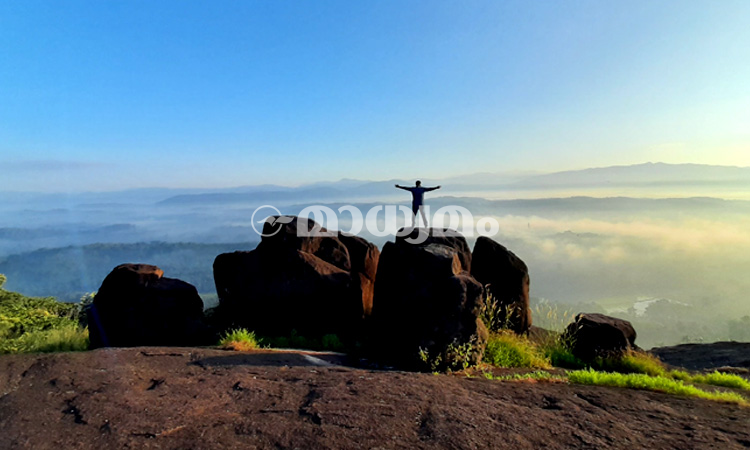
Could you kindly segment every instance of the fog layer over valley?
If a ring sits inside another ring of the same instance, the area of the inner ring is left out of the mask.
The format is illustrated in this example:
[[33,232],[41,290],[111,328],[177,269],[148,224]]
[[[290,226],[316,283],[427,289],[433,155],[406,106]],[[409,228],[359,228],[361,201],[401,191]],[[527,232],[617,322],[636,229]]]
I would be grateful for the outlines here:
[[[481,174],[442,180],[423,180],[425,185],[443,184],[441,190],[426,194],[432,214],[443,206],[459,205],[471,211],[474,221],[487,217],[496,219],[500,227],[494,238],[522,258],[529,265],[535,325],[558,328],[578,312],[606,312],[632,321],[639,334],[637,343],[646,348],[677,343],[733,339],[750,341],[750,277],[750,169],[712,166],[648,164],[531,176]],[[346,180],[298,187],[258,186],[216,190],[147,189],[107,193],[50,194],[0,193],[0,272],[8,275],[7,289],[38,296],[50,295],[72,302],[86,292],[96,291],[103,278],[117,263],[142,262],[161,266],[167,275],[195,284],[208,304],[215,302],[211,263],[220,252],[252,249],[260,239],[251,226],[252,213],[260,205],[273,205],[285,214],[297,214],[308,205],[324,205],[334,210],[346,204],[358,207],[365,216],[370,208],[385,205],[409,205],[409,195],[393,188],[394,183],[409,185],[415,180],[362,181]],[[338,213],[339,229],[350,230],[350,213]],[[381,246],[389,237],[371,235],[365,228],[360,235]],[[266,210],[255,221],[264,219],[271,211]],[[466,236],[472,245],[477,233]]]

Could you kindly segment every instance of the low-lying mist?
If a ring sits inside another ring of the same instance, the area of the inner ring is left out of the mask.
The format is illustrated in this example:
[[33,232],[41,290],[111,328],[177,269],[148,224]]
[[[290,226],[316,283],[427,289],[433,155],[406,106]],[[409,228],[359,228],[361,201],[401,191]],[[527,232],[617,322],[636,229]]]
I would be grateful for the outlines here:
[[[603,312],[631,320],[639,333],[638,343],[645,348],[689,342],[707,342],[719,340],[750,340],[750,278],[747,274],[750,263],[750,202],[702,198],[688,199],[671,199],[593,198],[577,198],[494,201],[470,198],[439,198],[434,200],[432,211],[449,204],[465,205],[473,214],[475,220],[490,217],[499,223],[499,231],[493,238],[510,249],[526,262],[530,269],[532,308],[538,308],[536,324],[559,329],[577,312]],[[363,236],[381,245],[387,240],[362,232]],[[476,232],[467,237],[471,245],[476,238]],[[339,225],[345,230],[351,225],[343,220]]]
[[502,235],[497,238],[528,262],[531,274],[531,296],[569,305],[568,309],[576,310],[575,304],[586,304],[593,309],[630,319],[639,333],[639,344],[645,347],[666,344],[733,339],[750,340],[750,328],[740,334],[732,322],[750,314],[750,278],[746,275],[750,262],[750,220],[729,221],[712,218],[694,217],[671,220],[633,217],[629,220],[547,219],[540,217],[505,216],[497,218],[502,225]]

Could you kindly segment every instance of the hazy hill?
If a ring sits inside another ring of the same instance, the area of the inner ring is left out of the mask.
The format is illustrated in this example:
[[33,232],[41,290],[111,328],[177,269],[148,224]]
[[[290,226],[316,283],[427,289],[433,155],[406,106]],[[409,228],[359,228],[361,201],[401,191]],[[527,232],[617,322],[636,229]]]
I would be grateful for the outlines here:
[[212,268],[215,257],[220,253],[238,250],[252,250],[256,244],[252,243],[222,244],[172,243],[152,242],[132,244],[99,244],[39,250],[10,256],[0,260],[0,272],[7,276],[6,289],[32,296],[54,296],[63,301],[78,301],[82,294],[98,290],[104,278],[116,266],[123,263],[146,263],[156,265],[163,269],[167,277],[181,279],[195,285],[200,293],[215,294]]
[[519,181],[515,186],[521,188],[548,188],[577,186],[598,187],[641,185],[658,186],[662,185],[713,184],[744,184],[750,187],[750,168],[744,167],[684,164],[646,163],[637,165],[604,167],[562,172],[533,176]]
[[[638,187],[658,192],[658,188],[690,187],[692,193],[697,185],[710,190],[696,195],[711,196],[710,189],[730,188],[735,190],[739,187],[750,189],[750,168],[688,164],[645,163],[637,165],[596,168],[539,175],[523,175],[480,173],[435,180],[425,180],[426,185],[443,185],[443,190],[436,194],[458,195],[468,192],[505,191],[526,191],[579,188],[591,189],[594,196],[597,189],[608,190],[619,187]],[[384,201],[404,195],[393,189],[394,183],[411,184],[413,180],[362,181],[345,179],[335,182],[319,183],[281,190],[274,190],[238,192],[223,190],[218,190],[208,193],[187,193],[165,199],[161,203],[167,205],[214,205],[238,203],[305,201],[326,201],[349,199],[377,198]]]
[[178,195],[159,202],[160,205],[192,205],[209,204],[215,206],[219,205],[237,203],[282,202],[308,200],[318,200],[341,197],[341,190],[330,187],[316,187],[314,188],[296,189],[247,192],[240,193],[236,192],[222,192]]
[[[559,196],[567,196],[570,188],[587,189],[586,193],[579,192],[574,195],[587,195],[604,196],[597,191],[607,190],[606,196],[613,196],[612,188],[637,187],[645,190],[636,192],[652,197],[658,195],[661,188],[670,194],[681,193],[676,187],[689,187],[689,195],[712,196],[714,191],[721,192],[725,189],[750,193],[750,168],[691,164],[646,163],[637,165],[608,167],[540,174],[506,173],[479,173],[456,176],[443,179],[424,179],[426,185],[444,185],[439,194],[465,196],[469,193],[485,193],[478,196],[491,196],[499,190],[527,197],[537,191],[560,190]],[[173,206],[214,206],[238,204],[291,203],[372,199],[382,202],[400,198],[405,194],[392,188],[395,183],[410,184],[415,180],[398,179],[378,181],[344,179],[336,181],[325,181],[294,187],[271,185],[252,185],[229,188],[193,188],[189,189],[147,188],[108,192],[52,193],[0,192],[0,210],[44,209],[61,208],[65,209],[107,205],[111,207],[120,206],[168,205]]]

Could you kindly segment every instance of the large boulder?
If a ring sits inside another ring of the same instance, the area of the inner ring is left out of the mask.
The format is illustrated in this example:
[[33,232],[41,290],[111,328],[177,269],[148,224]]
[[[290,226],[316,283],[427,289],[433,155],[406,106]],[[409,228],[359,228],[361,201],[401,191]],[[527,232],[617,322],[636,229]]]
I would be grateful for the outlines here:
[[456,252],[463,271],[471,272],[472,256],[470,248],[464,236],[457,231],[449,228],[429,228],[413,227],[411,228],[401,228],[396,235],[396,243],[402,243],[406,242],[421,246],[426,246],[432,244],[440,244],[452,248]]
[[508,328],[519,334],[527,333],[532,324],[529,294],[530,278],[526,264],[512,252],[500,244],[489,238],[481,236],[476,241],[472,255],[471,275],[479,282],[486,287],[492,299],[488,306],[493,309],[494,319],[490,329]]
[[151,345],[180,346],[207,345],[215,343],[213,334],[203,321],[203,302],[194,286],[180,280],[163,277],[163,271],[156,266],[143,264],[123,264],[113,269],[103,282],[87,312],[89,328],[90,348],[111,346],[120,347]]
[[237,252],[219,255],[214,262],[214,272],[223,316],[230,318],[232,325],[245,327],[263,334],[284,335],[294,330],[303,335],[315,335],[343,332],[347,323],[361,316],[361,304],[357,303],[352,292],[351,274],[311,254],[299,250],[279,249],[278,251],[265,247],[248,252]]
[[[228,326],[242,326],[267,335],[285,335],[295,329],[301,335],[317,336],[334,333],[347,337],[361,329],[361,321],[370,313],[379,251],[374,245],[360,238],[326,230],[313,221],[291,216],[279,216],[267,221],[264,227],[264,238],[254,251],[220,254],[214,262],[214,276],[220,303],[217,317]],[[303,232],[319,228],[319,233],[301,237],[297,227],[302,227]]]
[[369,346],[375,357],[385,362],[409,369],[428,369],[445,368],[452,365],[475,364],[481,360],[488,335],[487,331],[479,317],[483,298],[483,287],[463,269],[460,252],[452,247],[436,243],[412,245],[403,239],[385,244],[381,254],[375,286],[372,320],[372,330]]
[[574,322],[568,326],[563,336],[565,342],[567,342],[575,356],[585,361],[590,361],[597,357],[617,357],[629,350],[639,350],[635,344],[636,332],[631,323],[625,320],[601,314],[591,313],[580,313],[575,318]]
[[295,216],[273,216],[264,223],[262,240],[257,249],[267,249],[271,252],[277,252],[283,250],[297,250],[314,255],[327,262],[346,271],[351,270],[351,261],[347,247],[339,238],[338,233],[330,232],[312,220]]

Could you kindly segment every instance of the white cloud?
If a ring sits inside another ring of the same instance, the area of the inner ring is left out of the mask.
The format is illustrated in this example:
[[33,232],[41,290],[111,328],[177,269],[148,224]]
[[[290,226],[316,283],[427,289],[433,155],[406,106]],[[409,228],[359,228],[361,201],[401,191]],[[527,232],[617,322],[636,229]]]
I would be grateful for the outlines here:
[[[572,259],[593,258],[611,262],[639,256],[645,247],[671,254],[688,255],[692,256],[708,253],[714,254],[728,252],[735,253],[750,249],[750,219],[735,221],[728,221],[693,218],[673,221],[650,219],[635,219],[628,221],[608,221],[593,219],[558,220],[533,216],[505,216],[496,217],[504,234],[508,236],[515,236],[545,254],[552,255],[564,255]],[[585,235],[578,241],[570,242],[567,236]],[[570,231],[574,234],[556,237],[555,234]]]

